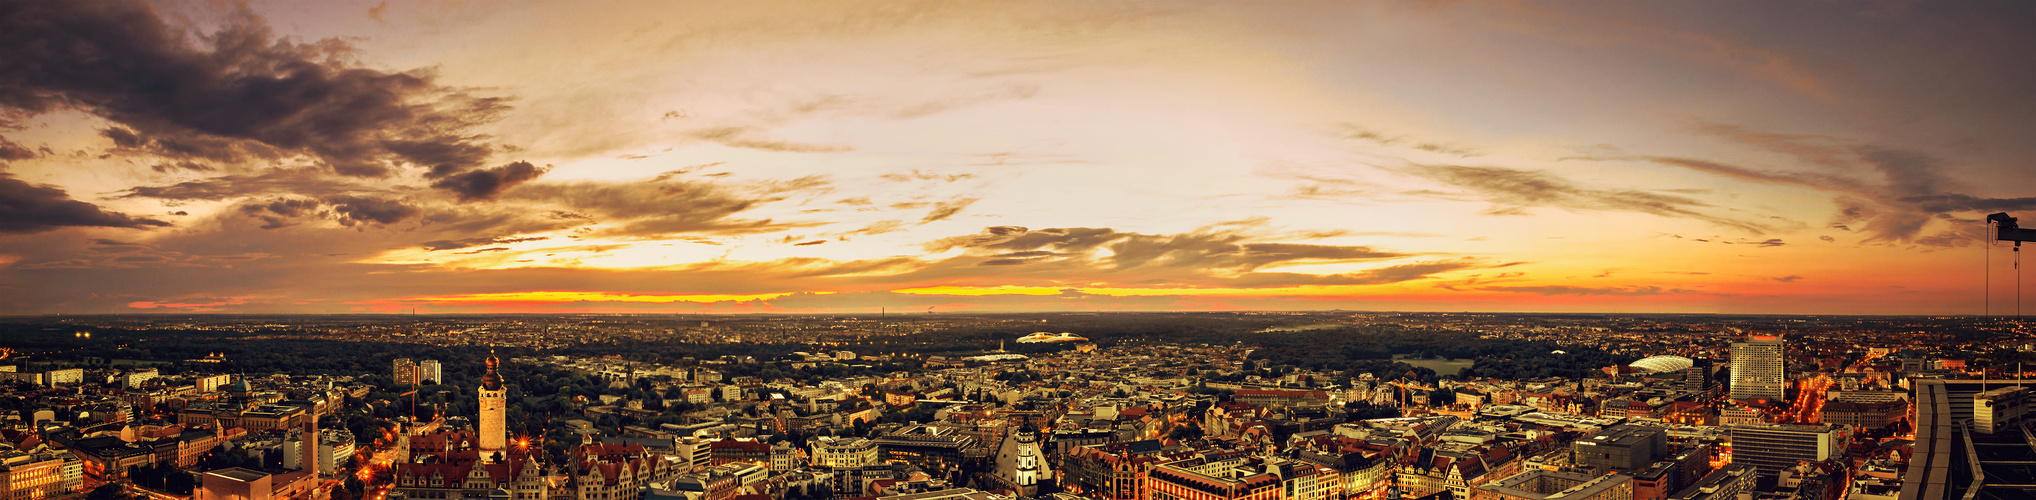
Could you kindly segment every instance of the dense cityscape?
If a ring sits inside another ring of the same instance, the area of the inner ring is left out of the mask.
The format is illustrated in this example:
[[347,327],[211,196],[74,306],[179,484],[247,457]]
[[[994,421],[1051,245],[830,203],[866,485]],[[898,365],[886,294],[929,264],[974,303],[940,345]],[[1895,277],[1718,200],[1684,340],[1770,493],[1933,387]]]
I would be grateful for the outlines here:
[[2015,497],[2036,481],[2023,362],[2036,360],[2036,325],[2010,319],[1840,316],[1544,315],[1323,312],[818,316],[111,316],[14,318],[0,325],[4,463],[0,477],[10,500],[89,499],[937,500],[946,499],[1238,500],[1449,499],[1538,500],[1908,499],[1914,495]]
[[2022,244],[2036,242],[2036,1],[1454,0],[1266,1],[1153,0],[0,0],[0,500],[2036,500],[2036,293],[2026,293]]

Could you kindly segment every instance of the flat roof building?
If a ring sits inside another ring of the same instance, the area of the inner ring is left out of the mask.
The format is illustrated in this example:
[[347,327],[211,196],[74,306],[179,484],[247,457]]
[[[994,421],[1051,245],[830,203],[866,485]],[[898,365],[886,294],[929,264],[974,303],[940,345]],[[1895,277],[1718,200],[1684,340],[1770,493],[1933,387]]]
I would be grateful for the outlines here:
[[1844,451],[1848,441],[1849,428],[1830,425],[1739,424],[1727,426],[1727,433],[1731,437],[1733,463],[1754,466],[1758,476],[1776,476],[1783,470],[1804,462],[1818,462],[1831,459]]
[[1666,454],[1666,432],[1662,428],[1634,426],[1627,423],[1607,428],[1591,436],[1576,440],[1572,445],[1575,461],[1582,466],[1608,471],[1632,472],[1645,469]]
[[1529,470],[1471,489],[1470,500],[1628,500],[1632,498],[1632,477],[1622,474],[1610,474],[1592,475],[1569,471]]

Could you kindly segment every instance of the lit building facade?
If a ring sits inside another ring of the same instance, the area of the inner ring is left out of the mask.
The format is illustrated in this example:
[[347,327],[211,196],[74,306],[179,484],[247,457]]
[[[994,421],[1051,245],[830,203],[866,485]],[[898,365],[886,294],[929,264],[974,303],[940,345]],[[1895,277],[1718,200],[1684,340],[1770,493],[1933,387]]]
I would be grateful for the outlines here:
[[422,360],[418,365],[419,379],[422,381],[428,381],[434,384],[439,384],[443,383],[442,373],[442,364],[437,360]]
[[1778,401],[1785,399],[1786,376],[1784,358],[1784,343],[1778,336],[1748,336],[1747,341],[1732,343],[1731,386],[1731,399],[1742,401],[1755,400]]
[[485,451],[501,451],[507,449],[506,426],[506,389],[503,385],[498,371],[500,360],[491,352],[485,362],[486,372],[482,378],[478,393],[479,407],[478,412],[479,448]]
[[[78,460],[68,454],[54,452],[30,453],[15,451],[0,452],[0,500],[33,500],[56,497],[76,492],[82,485],[82,476],[74,471],[82,470]],[[72,473],[67,476],[67,462]]]
[[812,464],[833,467],[858,467],[878,463],[880,456],[878,448],[874,441],[862,438],[848,438],[820,437],[812,440],[810,447],[811,459]]

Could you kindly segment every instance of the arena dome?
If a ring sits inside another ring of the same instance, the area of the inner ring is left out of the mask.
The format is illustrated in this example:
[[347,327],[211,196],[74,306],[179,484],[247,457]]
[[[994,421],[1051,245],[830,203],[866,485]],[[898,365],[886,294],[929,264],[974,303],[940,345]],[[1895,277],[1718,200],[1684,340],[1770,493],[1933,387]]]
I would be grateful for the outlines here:
[[1629,366],[1649,372],[1656,373],[1676,372],[1694,367],[1694,362],[1690,359],[1678,356],[1664,356],[1650,357],[1633,362]]

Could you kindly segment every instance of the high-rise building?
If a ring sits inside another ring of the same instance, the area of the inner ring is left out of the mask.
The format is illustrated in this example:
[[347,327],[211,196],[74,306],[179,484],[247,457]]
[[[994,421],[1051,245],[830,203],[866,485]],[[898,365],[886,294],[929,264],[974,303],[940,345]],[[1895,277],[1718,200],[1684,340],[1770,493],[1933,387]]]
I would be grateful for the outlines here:
[[391,378],[396,384],[415,385],[419,384],[419,367],[414,361],[408,358],[397,358],[392,363],[392,373]]
[[438,360],[424,360],[418,363],[418,368],[420,381],[427,380],[434,384],[439,384],[443,383],[442,372],[442,366]]
[[1755,400],[1780,401],[1785,399],[1785,368],[1783,358],[1784,343],[1779,337],[1753,335],[1744,342],[1733,343],[1731,383],[1731,398],[1740,401]]
[[478,393],[479,447],[484,453],[502,451],[507,448],[506,431],[506,392],[498,372],[499,360],[491,350],[490,356],[485,360],[486,372],[482,378]]

